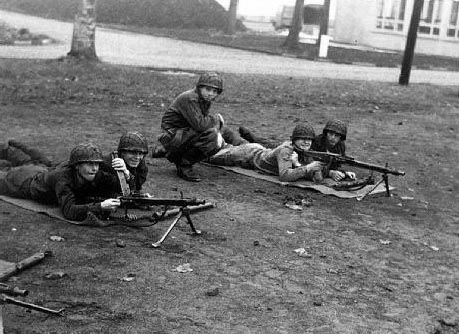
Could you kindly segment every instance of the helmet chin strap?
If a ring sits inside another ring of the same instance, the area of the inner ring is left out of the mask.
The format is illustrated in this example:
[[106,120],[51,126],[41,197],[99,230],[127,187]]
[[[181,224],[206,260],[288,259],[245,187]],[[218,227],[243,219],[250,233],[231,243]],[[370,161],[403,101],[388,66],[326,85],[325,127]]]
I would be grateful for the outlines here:
[[294,151],[298,154],[303,154],[306,150],[303,149],[298,146],[294,143],[294,140],[292,140],[292,144]]

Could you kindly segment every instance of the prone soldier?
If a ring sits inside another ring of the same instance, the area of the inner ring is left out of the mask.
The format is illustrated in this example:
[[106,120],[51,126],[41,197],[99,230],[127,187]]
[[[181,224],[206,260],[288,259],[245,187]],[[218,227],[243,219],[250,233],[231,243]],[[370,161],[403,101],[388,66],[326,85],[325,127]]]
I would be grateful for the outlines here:
[[[346,156],[346,147],[345,142],[347,135],[347,126],[343,121],[336,119],[332,119],[327,122],[322,133],[315,138],[310,149],[313,151],[334,153],[342,156]],[[322,172],[324,177],[329,177],[336,181],[341,181],[347,177],[348,178],[353,180],[357,177],[354,172],[346,171],[342,170],[339,162],[333,161],[331,165],[326,167]]]
[[[323,167],[323,163],[310,159],[301,153],[310,149],[312,142],[315,137],[315,132],[311,125],[307,123],[300,123],[295,126],[290,137],[290,141],[286,141],[274,148],[267,148],[258,143],[250,143],[241,139],[233,132],[225,127],[223,130],[223,138],[230,143],[225,146],[216,154],[210,157],[207,161],[213,164],[227,166],[238,166],[243,168],[259,170],[267,174],[275,175],[279,176],[280,181],[294,181],[302,179],[310,180],[314,180],[316,175]],[[231,144],[235,142],[236,146]]]
[[[140,192],[147,178],[148,172],[148,168],[144,158],[148,152],[148,142],[142,134],[138,132],[127,132],[120,137],[117,149],[118,157],[114,157],[110,154],[105,156],[103,161],[100,166],[100,169],[105,172],[109,173],[116,177],[117,171],[121,171],[124,175],[131,192]],[[118,193],[123,192],[119,185],[118,187]]]
[[[29,199],[48,204],[58,204],[65,218],[75,221],[84,221],[90,212],[96,215],[103,215],[120,207],[120,200],[114,197],[118,184],[116,178],[109,174],[98,169],[103,160],[102,153],[98,146],[90,143],[76,145],[72,150],[68,161],[55,169],[50,169],[42,165],[25,165],[10,169],[4,177],[0,179],[0,195],[7,195],[13,197]],[[88,202],[87,198],[102,198],[106,199],[99,202]]]

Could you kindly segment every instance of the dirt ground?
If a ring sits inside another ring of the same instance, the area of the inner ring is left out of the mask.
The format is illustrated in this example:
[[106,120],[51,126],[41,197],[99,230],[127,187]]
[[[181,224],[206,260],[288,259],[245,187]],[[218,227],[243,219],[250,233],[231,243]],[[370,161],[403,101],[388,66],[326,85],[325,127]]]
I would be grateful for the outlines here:
[[[182,223],[158,250],[150,246],[167,228],[168,222],[145,228],[136,229],[125,227],[92,228],[76,226],[0,202],[0,258],[14,263],[38,251],[51,250],[55,256],[7,281],[30,291],[26,301],[53,308],[65,308],[65,317],[53,317],[6,304],[3,309],[5,333],[398,333],[418,333],[441,334],[459,333],[458,210],[458,158],[459,102],[457,87],[438,87],[427,85],[399,86],[395,84],[264,76],[224,74],[225,90],[211,109],[223,114],[231,128],[245,125],[275,140],[287,139],[296,122],[308,119],[319,133],[329,118],[336,117],[349,122],[348,154],[361,160],[381,164],[389,162],[392,167],[406,171],[406,177],[390,177],[390,183],[396,187],[392,197],[371,196],[362,201],[340,199],[305,190],[288,188],[202,165],[196,167],[205,179],[200,183],[188,183],[176,177],[173,166],[165,160],[147,158],[150,171],[145,190],[159,197],[177,197],[181,190],[185,196],[202,198],[217,204],[217,208],[192,215],[195,225],[204,232],[201,236],[192,236],[187,225]],[[115,148],[120,134],[126,130],[139,130],[153,143],[158,134],[161,115],[176,95],[194,85],[198,76],[70,61],[34,61],[0,60],[0,88],[1,140],[16,139],[40,148],[53,160],[64,160],[74,144],[89,140],[99,143],[105,152]],[[312,204],[297,212],[283,205],[291,198],[305,198]],[[179,273],[175,268],[188,262],[193,272]],[[47,273],[65,272],[63,278],[47,279]],[[294,250],[303,247],[308,256],[299,256]],[[50,241],[51,235],[64,237],[62,242]],[[117,240],[125,243],[126,247],[117,247]]]

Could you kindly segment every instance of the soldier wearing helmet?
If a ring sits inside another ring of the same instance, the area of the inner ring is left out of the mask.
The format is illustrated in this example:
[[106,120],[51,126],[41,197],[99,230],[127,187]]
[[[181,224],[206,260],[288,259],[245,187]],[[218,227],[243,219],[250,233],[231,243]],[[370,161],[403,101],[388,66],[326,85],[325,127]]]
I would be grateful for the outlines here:
[[[327,122],[321,134],[315,138],[310,149],[316,151],[333,153],[345,156],[345,142],[347,134],[347,126],[343,121],[336,119],[332,119]],[[348,171],[341,170],[340,164],[334,162],[329,167],[328,165],[323,176],[326,177],[330,177],[335,181],[340,181],[346,178],[355,179],[355,173]]]
[[[0,181],[0,194],[20,198],[30,199],[49,204],[58,204],[65,218],[75,221],[84,221],[90,212],[99,216],[116,209],[121,203],[118,199],[111,198],[116,193],[117,181],[113,176],[99,170],[99,165],[104,159],[98,146],[90,143],[76,145],[72,150],[68,161],[51,170],[42,165],[26,165],[11,169]],[[107,198],[100,202],[94,203],[93,198]]]
[[[121,136],[118,144],[117,153],[118,157],[112,158],[112,153],[104,157],[104,161],[101,165],[101,170],[111,174],[116,178],[116,172],[121,170],[124,174],[127,182],[131,191],[138,192],[140,191],[147,178],[148,168],[145,161],[145,157],[148,152],[148,143],[145,137],[140,132],[127,132]],[[118,192],[121,193],[121,186],[118,187]]]
[[287,182],[303,179],[312,180],[315,174],[323,168],[323,163],[316,161],[309,160],[301,154],[309,149],[315,136],[314,130],[310,124],[306,123],[300,123],[295,126],[289,141],[286,141],[279,145],[273,148],[267,148],[258,143],[252,143],[240,138],[226,127],[223,135],[225,142],[230,143],[225,146],[216,154],[207,160],[213,164],[227,166],[237,166],[245,168],[258,170],[267,174],[275,175],[279,176],[280,181]]
[[193,169],[194,164],[207,158],[219,151],[223,142],[218,131],[223,125],[223,119],[220,114],[214,115],[210,115],[210,107],[215,98],[223,92],[223,81],[221,76],[215,72],[206,72],[201,75],[198,80],[195,88],[184,92],[176,97],[163,116],[161,124],[162,133],[159,137],[159,142],[153,149],[152,157],[160,157],[165,156],[168,160],[176,165],[178,176],[188,181],[197,182],[201,180],[199,176]]

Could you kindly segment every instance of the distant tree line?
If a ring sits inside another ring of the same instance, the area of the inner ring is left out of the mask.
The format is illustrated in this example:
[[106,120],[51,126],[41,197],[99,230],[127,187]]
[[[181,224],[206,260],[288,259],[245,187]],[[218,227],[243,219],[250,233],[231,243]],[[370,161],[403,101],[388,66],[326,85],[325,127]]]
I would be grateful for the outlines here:
[[[96,10],[98,23],[107,23],[148,27],[214,29],[224,31],[228,30],[228,12],[218,3],[214,0],[97,0]],[[0,7],[49,18],[69,21],[73,21],[81,6],[81,1],[77,0],[0,0]],[[241,23],[237,22],[235,29],[240,30],[245,29]]]

